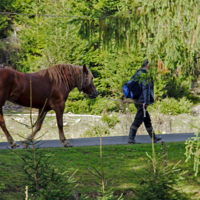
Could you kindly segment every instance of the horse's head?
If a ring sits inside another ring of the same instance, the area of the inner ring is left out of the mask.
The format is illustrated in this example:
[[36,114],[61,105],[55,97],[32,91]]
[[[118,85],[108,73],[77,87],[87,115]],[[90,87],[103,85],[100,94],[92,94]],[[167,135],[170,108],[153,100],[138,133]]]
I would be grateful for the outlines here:
[[97,92],[95,85],[94,87],[93,78],[94,78],[91,72],[86,66],[84,63],[82,70],[84,71],[82,71],[83,75],[83,79],[81,91],[84,91],[82,92],[89,96],[89,98],[93,99],[97,97],[99,95],[98,90]]

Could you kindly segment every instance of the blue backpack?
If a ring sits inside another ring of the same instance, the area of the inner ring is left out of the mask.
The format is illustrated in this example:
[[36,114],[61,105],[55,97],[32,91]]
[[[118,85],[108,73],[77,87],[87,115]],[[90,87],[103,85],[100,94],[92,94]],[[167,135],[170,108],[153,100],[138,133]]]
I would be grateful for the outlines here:
[[138,95],[140,95],[142,91],[140,85],[138,81],[135,81],[135,76],[133,76],[130,81],[128,81],[125,85],[124,83],[123,90],[124,94],[126,98],[136,98],[140,96]]

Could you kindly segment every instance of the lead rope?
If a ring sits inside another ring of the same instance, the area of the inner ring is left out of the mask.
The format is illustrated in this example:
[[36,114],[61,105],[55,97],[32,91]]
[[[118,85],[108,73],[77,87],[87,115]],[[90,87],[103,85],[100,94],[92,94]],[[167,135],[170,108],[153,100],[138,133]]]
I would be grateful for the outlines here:
[[90,95],[86,93],[82,92],[83,94],[89,96],[97,98],[100,98],[108,100],[115,101],[123,103],[131,104],[134,103],[134,104],[143,105],[143,103],[133,101],[131,102],[120,100],[113,99],[101,97],[97,97],[92,95]]

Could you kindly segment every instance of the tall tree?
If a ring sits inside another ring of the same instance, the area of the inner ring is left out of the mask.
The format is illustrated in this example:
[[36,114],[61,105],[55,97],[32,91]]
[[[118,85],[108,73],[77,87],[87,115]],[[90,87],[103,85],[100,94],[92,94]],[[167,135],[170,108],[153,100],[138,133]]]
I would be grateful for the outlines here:
[[[130,0],[121,1],[117,4],[118,12],[116,12],[114,16],[106,16],[105,13],[101,13],[101,17],[95,18],[95,14],[89,19],[78,19],[81,23],[80,33],[83,38],[89,39],[93,37],[94,33],[98,33],[99,40],[104,48],[112,48],[135,52],[141,51],[145,53],[148,57],[153,59],[158,58],[158,54],[163,59],[168,68],[172,69],[174,72],[178,67],[182,69],[182,74],[186,75],[191,74],[195,75],[196,66],[199,53],[200,43],[199,27],[200,25],[200,6],[198,0],[190,1],[192,0]],[[98,25],[94,26],[94,19]]]

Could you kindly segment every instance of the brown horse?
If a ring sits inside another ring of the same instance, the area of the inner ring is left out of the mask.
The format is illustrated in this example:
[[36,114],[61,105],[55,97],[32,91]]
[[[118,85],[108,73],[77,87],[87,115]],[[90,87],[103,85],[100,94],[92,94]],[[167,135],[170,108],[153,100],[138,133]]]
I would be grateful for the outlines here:
[[[64,64],[59,64],[47,69],[41,70],[37,72],[33,73],[23,73],[19,72],[9,69],[0,69],[0,125],[11,147],[14,148],[19,146],[13,139],[6,127],[3,115],[2,107],[7,99],[12,102],[26,107],[30,107],[30,83],[32,90],[32,107],[39,109],[39,123],[37,124],[33,133],[33,138],[41,128],[44,119],[47,112],[51,110],[54,110],[56,114],[58,128],[59,130],[59,136],[61,144],[65,147],[70,147],[72,146],[70,142],[66,140],[63,130],[63,114],[65,106],[65,102],[67,99],[70,92],[76,87],[77,87],[79,91],[82,91],[87,94],[90,98],[94,98],[98,96],[98,93],[93,83],[93,76],[89,69],[84,65],[82,67],[74,65]],[[24,148],[27,148],[27,143],[23,143]],[[31,134],[28,138],[32,138]]]

